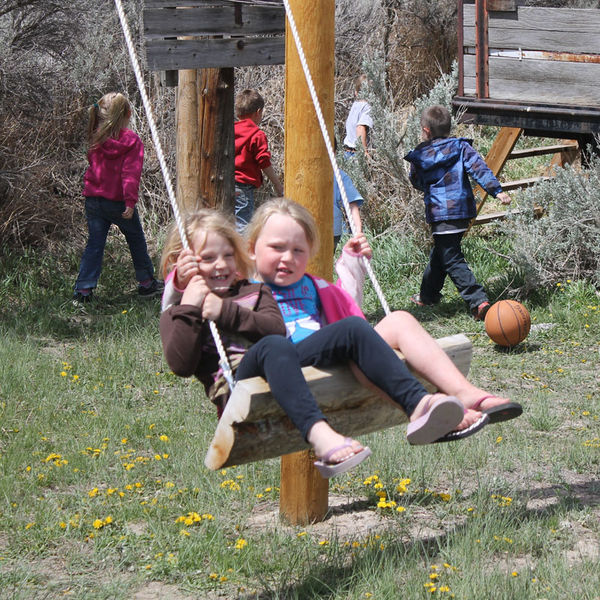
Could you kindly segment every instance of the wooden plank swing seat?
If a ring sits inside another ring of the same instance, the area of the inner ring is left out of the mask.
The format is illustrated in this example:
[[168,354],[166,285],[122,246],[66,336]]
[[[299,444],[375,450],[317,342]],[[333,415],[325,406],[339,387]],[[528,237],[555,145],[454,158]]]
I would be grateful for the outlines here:
[[[272,396],[265,380],[261,376],[238,382],[221,416],[205,459],[205,465],[212,470],[234,465],[263,460],[307,449],[308,445]],[[381,396],[375,391],[360,384],[349,367],[341,366],[327,370],[310,367],[304,367],[303,372],[311,390],[332,427],[344,434],[352,437],[381,430],[407,422],[405,413],[392,401]],[[468,375],[472,356],[472,344],[464,334],[458,334],[438,339],[438,343],[463,375]],[[420,379],[430,392],[436,391],[431,384]]]

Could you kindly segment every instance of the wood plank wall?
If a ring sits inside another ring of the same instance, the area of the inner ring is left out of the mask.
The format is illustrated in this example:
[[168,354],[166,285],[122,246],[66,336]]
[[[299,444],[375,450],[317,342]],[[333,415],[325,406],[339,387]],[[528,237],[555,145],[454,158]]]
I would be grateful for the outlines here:
[[146,0],[144,11],[144,30],[147,64],[149,70],[172,70],[259,65],[281,64],[285,62],[284,32],[285,28],[285,11],[282,2],[256,5],[218,0]]
[[[517,11],[509,12],[490,12],[488,21],[489,43],[489,98],[498,100],[573,105],[600,106],[600,9],[569,9],[523,6],[518,6]],[[464,56],[464,96],[476,96],[475,64],[475,5],[465,4],[463,8]],[[493,55],[498,51],[513,51],[514,57]],[[535,51],[533,57],[519,56],[521,51]],[[552,57],[546,53],[561,53]]]

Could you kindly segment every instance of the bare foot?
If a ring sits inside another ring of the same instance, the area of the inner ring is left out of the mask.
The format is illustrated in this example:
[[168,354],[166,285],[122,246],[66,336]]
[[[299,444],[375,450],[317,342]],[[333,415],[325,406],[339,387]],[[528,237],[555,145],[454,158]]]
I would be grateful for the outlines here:
[[[490,393],[485,390],[478,388],[467,382],[466,385],[460,387],[460,389],[452,389],[449,393],[457,398],[462,402],[466,409],[470,409],[474,407],[474,410],[478,411],[487,410],[493,407],[511,402],[509,399]],[[485,400],[478,406],[477,403],[483,399]]]
[[[357,441],[353,439],[351,445],[346,445],[346,438],[332,429],[326,421],[317,421],[311,428],[308,434],[307,439],[312,446],[316,456],[320,458],[327,456],[327,462],[331,464],[339,463],[359,452],[365,448]],[[339,447],[339,450],[328,456],[332,449]]]

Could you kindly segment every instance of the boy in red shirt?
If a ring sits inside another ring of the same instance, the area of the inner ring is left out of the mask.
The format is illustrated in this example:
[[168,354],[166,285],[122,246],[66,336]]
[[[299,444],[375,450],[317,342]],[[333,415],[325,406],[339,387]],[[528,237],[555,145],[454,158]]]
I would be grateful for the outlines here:
[[256,90],[246,89],[236,96],[235,109],[238,120],[234,123],[235,145],[235,210],[236,224],[238,231],[242,231],[250,220],[254,210],[254,191],[262,185],[264,173],[273,184],[277,196],[283,196],[283,187],[271,164],[271,158],[265,133],[258,126],[263,119],[264,99]]

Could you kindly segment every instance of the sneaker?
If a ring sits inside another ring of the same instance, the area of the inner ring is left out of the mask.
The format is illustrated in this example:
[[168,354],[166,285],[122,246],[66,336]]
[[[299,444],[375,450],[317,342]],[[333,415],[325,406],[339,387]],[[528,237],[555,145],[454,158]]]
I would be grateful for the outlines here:
[[74,304],[79,304],[88,303],[93,300],[93,291],[90,289],[86,290],[75,290],[72,299]]
[[149,285],[145,286],[139,285],[138,288],[138,295],[145,298],[149,298],[157,296],[162,295],[164,288],[164,281],[160,280],[153,279]]
[[423,307],[427,306],[431,306],[434,304],[430,302],[426,302],[421,299],[420,294],[417,293],[410,296],[410,301],[417,305],[418,306]]
[[490,307],[490,303],[487,301],[481,303],[478,307],[472,309],[472,313],[473,317],[476,321],[483,321]]

